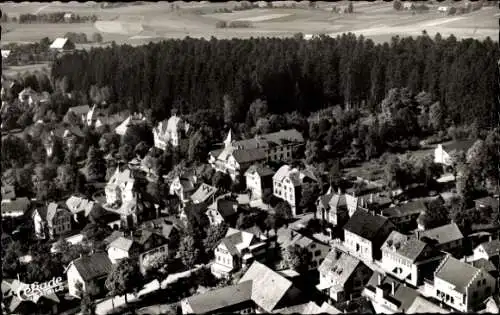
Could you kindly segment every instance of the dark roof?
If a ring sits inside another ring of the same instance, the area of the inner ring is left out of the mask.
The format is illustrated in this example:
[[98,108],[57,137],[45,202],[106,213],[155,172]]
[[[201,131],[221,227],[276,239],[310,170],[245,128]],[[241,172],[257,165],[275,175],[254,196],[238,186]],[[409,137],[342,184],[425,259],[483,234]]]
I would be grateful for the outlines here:
[[436,240],[439,244],[443,244],[458,240],[465,238],[464,237],[457,225],[454,222],[449,224],[432,229],[420,232],[420,239],[425,236],[427,238]]
[[373,240],[378,234],[384,226],[388,223],[388,219],[383,217],[371,214],[363,210],[358,209],[353,215],[347,223],[343,229],[369,240]]
[[482,198],[475,200],[475,202],[477,206],[482,206],[491,207],[492,210],[498,210],[499,208],[499,199],[497,198],[489,197],[485,197],[483,198]]
[[324,275],[329,275],[333,279],[335,279],[335,283],[339,285],[344,286],[347,281],[358,267],[362,264],[360,260],[344,252],[337,248],[333,248],[328,254],[318,268],[319,272]]
[[87,114],[90,110],[90,109],[89,105],[80,105],[82,106],[77,106],[69,108],[68,111],[68,112],[72,112],[76,114],[77,115],[82,116],[80,115]]
[[73,264],[80,275],[85,281],[87,281],[105,276],[110,272],[112,268],[112,264],[106,253],[102,252],[98,252],[89,256],[85,255],[70,262]]
[[404,204],[399,205],[395,207],[391,207],[383,210],[381,214],[387,217],[400,217],[408,215],[417,214],[426,211],[427,208],[425,204],[422,200],[418,200],[418,201],[409,202]]
[[470,264],[466,263],[454,258],[449,254],[443,261],[436,271],[434,277],[439,278],[455,286],[455,290],[465,294],[467,288],[469,284],[480,270]]
[[[413,262],[417,260],[424,250],[428,245],[424,242],[414,238],[411,238],[396,231],[393,231],[389,236],[385,242],[382,248],[393,248],[400,255],[409,259]],[[391,244],[389,247],[389,240]]]
[[489,273],[496,272],[497,270],[497,269],[494,264],[490,261],[486,259],[482,258],[479,259],[471,262],[471,263],[473,266],[479,269],[482,269]]
[[261,177],[269,176],[273,176],[275,172],[270,168],[266,166],[259,164],[255,164],[251,166],[250,166],[246,172],[246,173],[251,174],[255,172]]
[[220,199],[216,201],[217,203],[217,210],[221,216],[225,219],[229,218],[237,213],[236,208],[238,204],[236,201],[228,200],[224,199]]
[[382,276],[382,288],[390,288],[393,282],[394,283],[395,289],[394,295],[392,295],[390,289],[388,291],[388,295],[385,296],[385,299],[389,300],[397,305],[398,305],[398,311],[403,313],[407,311],[409,307],[413,304],[415,300],[420,294],[415,290],[403,284],[394,278],[389,276],[384,276],[377,272],[374,272],[368,283],[371,288],[374,288],[378,286],[378,279],[379,275]]
[[252,149],[234,150],[232,154],[235,159],[238,163],[245,163],[254,161],[258,161],[266,159],[267,155],[266,154],[266,150],[263,148],[254,148],[256,149]]
[[30,201],[28,198],[24,197],[20,197],[13,200],[9,202],[6,202],[2,201],[1,206],[1,212],[4,214],[11,212],[26,212],[28,209],[30,205]]
[[461,140],[459,141],[455,141],[445,145],[442,145],[443,149],[448,153],[455,150],[460,151],[466,151],[477,141],[475,140]]
[[189,297],[186,300],[192,310],[196,314],[201,314],[218,311],[228,307],[249,301],[251,301],[252,289],[252,280],[249,281],[241,282],[237,284],[216,289],[205,292],[205,293]]

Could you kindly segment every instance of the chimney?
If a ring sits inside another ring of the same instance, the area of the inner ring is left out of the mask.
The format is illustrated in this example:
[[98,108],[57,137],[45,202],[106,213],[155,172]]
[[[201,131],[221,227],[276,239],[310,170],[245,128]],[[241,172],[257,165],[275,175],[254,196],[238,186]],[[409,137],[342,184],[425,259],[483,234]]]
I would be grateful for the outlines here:
[[83,254],[81,252],[79,256],[81,259],[83,256]]
[[420,240],[420,230],[417,230],[416,232],[417,240]]
[[374,197],[372,192],[370,195],[370,203],[373,204],[374,200],[374,198],[372,197]]
[[490,233],[489,238],[489,242],[492,242],[493,238],[493,237]]
[[339,186],[338,190],[338,194],[341,195],[341,190]]
[[391,296],[394,296],[395,294],[395,284],[394,280],[391,284]]
[[379,287],[382,283],[382,275],[380,274],[378,274],[378,285]]

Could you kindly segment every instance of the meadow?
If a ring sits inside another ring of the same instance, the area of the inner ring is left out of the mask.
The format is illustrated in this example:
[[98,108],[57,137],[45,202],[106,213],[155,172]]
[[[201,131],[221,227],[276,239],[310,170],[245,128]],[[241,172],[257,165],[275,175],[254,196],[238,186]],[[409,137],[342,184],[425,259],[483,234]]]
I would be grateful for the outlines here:
[[[459,39],[468,37],[483,39],[488,36],[494,40],[498,40],[498,23],[496,7],[485,7],[478,11],[458,16],[447,16],[437,12],[438,3],[429,4],[430,10],[426,13],[413,13],[409,11],[394,11],[392,3],[381,2],[363,3],[354,3],[354,14],[340,14],[332,12],[332,6],[347,6],[347,1],[332,3],[319,1],[314,9],[308,7],[307,1],[297,2],[296,8],[258,8],[228,13],[215,12],[221,8],[233,9],[237,2],[231,1],[226,3],[194,2],[159,2],[110,8],[103,8],[95,2],[8,3],[0,3],[0,8],[10,16],[14,16],[25,13],[44,13],[64,11],[82,15],[97,15],[99,19],[96,23],[70,24],[28,24],[6,23],[2,26],[2,43],[15,42],[30,42],[37,41],[44,37],[54,38],[62,36],[67,32],[84,32],[89,37],[96,32],[100,32],[105,42],[115,41],[119,44],[123,43],[137,45],[169,38],[183,38],[187,36],[195,38],[214,38],[288,37],[300,32],[307,35],[324,34],[335,36],[350,32],[370,38],[377,42],[389,41],[393,35],[406,36],[419,36],[424,30],[432,37],[438,32],[446,37],[452,34]],[[217,29],[215,25],[217,21],[248,21],[252,23],[252,28]],[[94,46],[84,44],[84,48]]]

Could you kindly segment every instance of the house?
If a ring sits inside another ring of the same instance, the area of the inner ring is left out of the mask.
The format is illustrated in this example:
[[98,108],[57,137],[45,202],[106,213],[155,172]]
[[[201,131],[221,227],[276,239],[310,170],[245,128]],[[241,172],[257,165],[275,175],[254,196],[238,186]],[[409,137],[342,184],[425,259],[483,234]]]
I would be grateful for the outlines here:
[[212,151],[209,155],[209,162],[216,171],[220,171],[224,173],[228,173],[233,180],[242,175],[252,164],[268,161],[290,161],[292,158],[292,151],[298,146],[304,143],[304,138],[296,129],[290,129],[264,135],[258,135],[251,139],[236,141],[233,140],[232,132],[230,130],[224,142],[225,148]]
[[316,217],[323,221],[325,221],[335,226],[343,226],[347,222],[349,218],[347,208],[346,198],[345,195],[340,193],[340,189],[337,194],[330,187],[326,194],[319,197],[316,203],[317,210],[316,213]]
[[170,143],[173,147],[177,147],[179,145],[179,141],[184,133],[187,133],[189,129],[189,124],[185,123],[181,118],[175,114],[168,119],[169,120],[159,122],[157,127],[153,128],[154,144],[155,147],[162,150],[166,150],[168,144]]
[[407,310],[405,314],[420,314],[424,313],[443,314],[450,313],[450,312],[420,296],[418,296]]
[[[438,144],[436,149],[434,151],[434,163],[441,164],[445,166],[452,166],[453,162],[450,155],[454,151],[462,151],[466,153],[470,147],[474,144],[476,140],[463,140],[459,141],[455,141],[451,143],[447,144]],[[439,8],[444,8],[443,6]]]
[[332,301],[341,302],[349,300],[360,295],[364,287],[372,275],[372,270],[361,261],[355,257],[348,254],[338,248],[334,247],[328,254],[322,262],[318,269],[320,276],[320,283],[316,286],[319,291],[324,293]]
[[231,200],[227,198],[229,196],[225,195],[218,198],[212,204],[208,206],[208,209],[205,213],[210,221],[210,225],[219,225],[226,222],[229,226],[234,226],[235,222],[236,223],[238,211],[238,202],[235,200]]
[[31,202],[27,197],[18,197],[20,198],[6,199],[2,199],[1,204],[1,210],[2,218],[10,217],[10,218],[23,216],[28,210],[30,208]]
[[215,289],[210,290],[204,293],[196,295],[186,298],[181,301],[181,306],[182,314],[210,314],[233,313],[240,313],[242,314],[253,313],[255,308],[255,304],[252,300],[252,280],[236,284]]
[[69,13],[65,13],[63,17],[65,22],[67,22],[67,23],[72,21],[75,17],[74,13],[73,13],[67,12]]
[[295,216],[300,213],[299,204],[301,199],[302,185],[307,182],[318,182],[317,178],[308,170],[300,170],[296,168],[293,168],[288,165],[282,165],[273,176],[273,195],[289,203],[293,214]]
[[10,56],[11,52],[11,50],[3,50],[2,48],[1,53],[1,55],[2,59],[6,59]]
[[253,164],[255,165],[250,166],[244,174],[246,181],[246,186],[249,191],[250,189],[250,196],[252,200],[257,200],[262,199],[263,195],[264,189],[272,189],[273,185],[273,176],[275,173],[273,170],[266,166],[258,164]]
[[143,229],[139,229],[126,236],[119,236],[107,245],[108,256],[113,264],[117,263],[122,259],[126,258],[137,259],[139,264],[139,267],[142,273],[145,273],[148,268],[148,261],[150,257],[156,254],[161,254],[168,255],[169,250],[168,241],[162,235]]
[[119,203],[124,203],[134,201],[134,191],[135,179],[130,169],[125,167],[123,168],[117,167],[114,174],[111,177],[105,187],[106,201],[106,205],[111,205]]
[[473,258],[474,260],[485,259],[494,262],[497,266],[500,262],[500,240],[490,240],[490,241],[482,243],[475,248],[474,247],[473,254]]
[[15,191],[15,187],[12,185],[5,184],[1,186],[1,194],[2,200],[8,200],[15,199],[16,197]]
[[66,205],[73,215],[75,222],[82,222],[89,216],[92,211],[97,211],[95,210],[101,206],[97,202],[87,199],[83,197],[75,196],[70,196],[66,201]]
[[171,182],[169,188],[169,195],[177,195],[182,202],[184,203],[188,201],[190,196],[195,192],[195,189],[198,182],[198,178],[194,172],[187,171],[180,175],[175,177]]
[[443,13],[448,13],[450,11],[450,7],[446,6],[442,6],[438,7],[438,12]]
[[382,209],[385,209],[392,204],[392,200],[389,198],[379,193],[373,193],[373,189],[376,187],[366,187],[370,189],[364,189],[368,193],[363,193],[363,188],[361,191],[357,189],[353,188],[346,190],[345,196],[349,218],[359,209],[362,209],[370,211],[374,211],[379,214]]
[[130,126],[144,122],[146,119],[142,114],[138,114],[136,113],[131,115],[126,119],[117,127],[115,129],[115,133],[116,133],[121,136],[124,136]]
[[55,203],[51,202],[47,207],[41,207],[37,209],[33,212],[32,216],[34,223],[35,234],[39,238],[43,239],[47,237],[53,239],[65,234],[71,230],[71,212]]
[[309,270],[313,270],[317,268],[326,256],[327,256],[330,249],[330,246],[323,243],[311,237],[304,235],[298,231],[291,229],[285,229],[289,236],[285,236],[285,238],[278,236],[278,243],[280,243],[283,248],[296,246],[297,247],[307,250],[310,260]]
[[489,273],[490,275],[496,279],[498,278],[499,273],[497,267],[490,261],[483,258],[481,258],[468,263],[472,264],[471,265],[479,269],[482,269]]
[[499,210],[499,198],[487,197],[486,197],[474,200],[476,209],[480,210],[481,209],[489,209],[494,212],[498,212]]
[[159,235],[166,239],[169,247],[169,249],[175,249],[179,244],[180,236],[180,232],[183,227],[182,223],[178,220],[174,218],[160,218],[152,220],[141,223],[141,229],[147,231],[158,234]]
[[415,6],[413,3],[409,2],[406,2],[404,3],[403,4],[403,9],[406,10],[412,10],[416,7]]
[[267,240],[264,236],[258,237],[249,232],[237,230],[230,227],[225,236],[214,250],[215,256],[215,260],[211,267],[211,271],[217,278],[228,277],[232,273],[239,270],[241,268],[249,265],[256,260],[262,260],[266,258],[268,243],[267,245]]
[[450,253],[461,254],[463,247],[464,237],[457,225],[454,222],[449,224],[432,229],[423,231],[416,231],[416,238],[421,240],[425,242],[431,242],[436,244],[437,249]]
[[84,123],[85,123],[87,119],[87,115],[90,111],[92,109],[88,106],[90,105],[79,105],[81,106],[77,106],[71,107],[69,108],[66,115],[73,114]]
[[381,216],[371,214],[363,210],[357,210],[349,220],[344,227],[344,244],[349,251],[349,253],[364,259],[372,260],[380,258],[380,248],[391,232],[395,227],[388,219]]
[[383,210],[382,211],[381,215],[389,219],[399,230],[404,231],[409,231],[415,229],[417,226],[417,220],[421,214],[427,212],[427,206],[424,201],[420,200],[412,201],[398,205],[394,207],[390,207]]
[[381,266],[386,272],[399,280],[407,283],[415,287],[420,286],[423,282],[424,278],[428,278],[432,277],[433,273],[441,261],[443,255],[437,251],[429,244],[417,239],[402,234],[393,230],[381,248],[382,254]]
[[80,255],[80,257],[70,262],[65,271],[67,278],[67,282],[69,295],[81,298],[81,294],[78,289],[77,283],[81,283],[82,287],[82,291],[86,291],[89,285],[93,285],[104,290],[104,283],[108,275],[112,269],[112,264],[106,253],[102,252],[96,252],[88,255]]
[[252,286],[251,298],[256,306],[255,312],[260,313],[270,313],[282,308],[299,304],[304,301],[301,297],[301,292],[292,282],[263,264],[256,261],[250,267],[240,280],[239,283],[243,283],[247,281],[252,281]]
[[378,272],[374,272],[368,283],[362,293],[362,295],[370,300],[377,314],[382,313],[387,314],[402,313],[406,313],[419,295],[419,292],[407,286],[390,276],[382,274]]
[[51,49],[60,52],[66,52],[71,51],[75,49],[75,45],[67,38],[56,38],[49,47]]
[[432,296],[438,300],[460,312],[472,312],[476,311],[478,306],[494,292],[496,288],[496,281],[489,273],[482,269],[478,268],[454,258],[448,254],[438,267],[434,274],[434,280],[432,288]]
[[190,197],[191,201],[196,204],[204,203],[208,201],[213,198],[217,191],[217,188],[213,186],[208,185],[204,183],[201,183],[201,184],[198,188]]

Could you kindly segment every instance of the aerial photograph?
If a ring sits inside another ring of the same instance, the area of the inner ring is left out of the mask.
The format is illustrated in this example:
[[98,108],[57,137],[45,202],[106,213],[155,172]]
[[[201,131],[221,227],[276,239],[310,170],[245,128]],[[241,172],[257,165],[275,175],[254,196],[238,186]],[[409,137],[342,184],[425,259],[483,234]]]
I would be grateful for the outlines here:
[[341,314],[500,313],[500,1],[431,1],[329,1],[1,2],[1,210],[2,314],[36,315],[257,314]]

